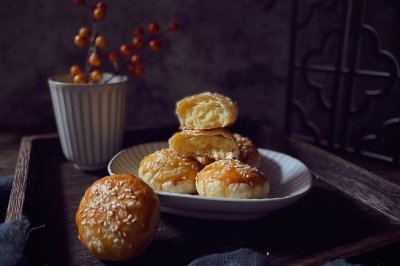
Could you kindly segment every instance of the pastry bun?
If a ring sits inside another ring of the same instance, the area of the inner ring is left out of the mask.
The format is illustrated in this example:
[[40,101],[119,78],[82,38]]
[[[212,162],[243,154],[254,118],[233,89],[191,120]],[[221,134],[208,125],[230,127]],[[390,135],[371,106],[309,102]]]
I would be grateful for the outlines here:
[[177,102],[176,109],[176,114],[180,122],[182,129],[194,129],[198,130],[205,129],[212,129],[226,127],[232,125],[236,120],[238,113],[238,109],[236,104],[232,102],[232,100],[225,96],[215,93],[205,92],[193,96],[187,97]]
[[248,199],[266,198],[269,191],[269,185],[267,177],[261,172],[255,168],[243,163],[235,159],[231,160],[219,160],[204,167],[196,176],[196,186],[198,194],[202,196],[211,197],[233,198]]
[[145,250],[148,245],[152,242],[157,231],[160,217],[160,205],[158,197],[151,188],[142,180],[134,175],[126,174],[119,174],[117,175],[107,176],[93,183],[86,191],[80,203],[76,216],[76,223],[78,228],[80,241],[87,247],[90,252],[102,259],[115,261],[126,260],[135,257]]
[[250,139],[239,134],[235,133],[234,136],[238,144],[239,150],[239,160],[254,167],[258,167],[260,160],[260,156],[259,152],[257,148]]
[[185,130],[175,133],[169,140],[169,147],[181,156],[194,158],[199,157],[207,157],[216,160],[238,158],[239,156],[239,149],[235,138],[227,129],[214,129],[212,130]]
[[193,159],[189,158],[184,158],[178,155],[173,151],[169,149],[162,149],[144,157],[140,163],[138,173],[140,178],[144,180],[148,184],[155,190],[189,194],[196,192],[195,183],[195,175],[201,170],[202,166],[200,163]]

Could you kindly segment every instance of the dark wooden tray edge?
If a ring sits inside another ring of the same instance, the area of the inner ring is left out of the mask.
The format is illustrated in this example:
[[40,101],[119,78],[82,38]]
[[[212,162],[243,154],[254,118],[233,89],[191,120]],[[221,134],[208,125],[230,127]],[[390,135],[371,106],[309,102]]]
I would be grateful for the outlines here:
[[32,146],[32,142],[35,140],[50,138],[58,138],[58,134],[45,134],[41,135],[34,135],[23,137],[21,141],[19,152],[16,165],[13,183],[6,215],[5,222],[10,222],[21,218],[23,214],[23,209],[25,198],[25,194],[27,179],[29,168],[30,158]]

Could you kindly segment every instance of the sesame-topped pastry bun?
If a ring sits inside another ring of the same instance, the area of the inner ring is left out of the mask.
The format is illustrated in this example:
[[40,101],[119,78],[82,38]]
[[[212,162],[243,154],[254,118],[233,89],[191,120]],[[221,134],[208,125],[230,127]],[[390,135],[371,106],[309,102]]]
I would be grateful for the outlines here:
[[187,97],[177,102],[176,109],[176,113],[180,122],[182,129],[195,129],[199,130],[204,129],[210,129],[227,127],[233,124],[237,118],[238,112],[237,105],[232,100],[225,96],[216,93],[204,92],[199,94]]
[[93,183],[86,191],[80,203],[76,216],[76,222],[79,233],[78,237],[83,244],[90,252],[102,259],[116,261],[127,260],[137,256],[147,248],[154,238],[158,229],[160,214],[160,206],[159,199],[149,185],[139,178],[133,175],[127,174],[119,174],[117,175],[107,176]]
[[260,160],[260,156],[259,152],[257,148],[250,139],[239,134],[235,133],[234,136],[237,141],[239,149],[240,154],[239,156],[239,160],[250,165],[254,167],[258,167]]
[[239,151],[237,142],[232,133],[225,129],[215,129],[211,130],[185,130],[175,133],[169,140],[169,147],[181,156],[194,158],[199,157],[207,157],[216,160],[238,158],[239,156]]
[[196,186],[198,194],[202,196],[211,197],[233,198],[246,199],[254,199],[267,197],[269,190],[269,183],[267,177],[257,169],[235,159],[230,160],[219,160],[204,167],[203,170],[198,173],[196,177]]
[[194,159],[181,157],[173,151],[169,149],[162,149],[144,157],[140,163],[138,173],[140,178],[144,180],[148,184],[155,190],[173,192],[177,193],[190,194],[196,192],[195,183],[195,175],[202,169],[202,165]]

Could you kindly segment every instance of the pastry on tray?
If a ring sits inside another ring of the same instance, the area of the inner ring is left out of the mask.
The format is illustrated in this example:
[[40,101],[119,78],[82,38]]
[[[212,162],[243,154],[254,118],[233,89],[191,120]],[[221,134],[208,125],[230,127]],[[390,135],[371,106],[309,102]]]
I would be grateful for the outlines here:
[[207,157],[216,160],[238,158],[239,156],[239,149],[235,137],[226,129],[214,129],[212,130],[185,130],[175,133],[169,140],[169,147],[181,156],[194,158],[199,157]]
[[227,127],[234,123],[238,114],[238,109],[236,104],[232,100],[225,96],[215,93],[206,92],[187,97],[179,101],[176,106],[176,114],[180,122],[182,129],[211,129]]
[[238,144],[239,150],[239,160],[250,165],[254,167],[258,167],[260,160],[260,156],[259,152],[257,148],[250,139],[235,132],[234,136]]
[[[258,149],[250,139],[237,133],[233,134],[237,142],[239,150],[239,160],[250,165],[257,168],[260,162],[260,155]],[[214,162],[216,160],[214,159],[209,157],[201,156],[196,156],[195,159],[201,163],[203,165],[207,165]]]
[[244,199],[253,199],[266,198],[269,191],[269,185],[268,178],[261,172],[255,168],[235,159],[223,160],[216,161],[204,167],[196,176],[196,188],[199,195],[209,197],[235,198]]
[[160,191],[165,191],[179,193],[190,194],[196,192],[195,183],[195,175],[201,170],[202,166],[200,163],[193,159],[189,158],[185,158],[178,155],[173,151],[169,149],[162,149],[144,157],[140,163],[138,173],[140,178],[142,179],[154,189]]
[[86,191],[80,203],[76,216],[76,223],[78,228],[80,241],[87,247],[90,252],[102,259],[117,261],[130,259],[137,256],[145,250],[147,246],[151,243],[157,231],[159,222],[160,212],[160,206],[159,199],[150,186],[138,177],[128,174],[116,174],[118,175],[107,176],[93,183]]

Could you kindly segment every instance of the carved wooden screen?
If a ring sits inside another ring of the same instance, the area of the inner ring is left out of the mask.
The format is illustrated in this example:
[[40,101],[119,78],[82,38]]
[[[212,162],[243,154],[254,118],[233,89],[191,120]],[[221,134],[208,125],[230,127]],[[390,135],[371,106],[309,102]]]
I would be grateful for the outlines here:
[[294,137],[309,141],[324,147],[358,153],[390,162],[400,163],[400,86],[399,81],[400,69],[398,59],[400,55],[400,6],[398,1],[356,0],[309,1],[295,0],[293,4],[291,17],[291,41],[285,124],[286,132]]

